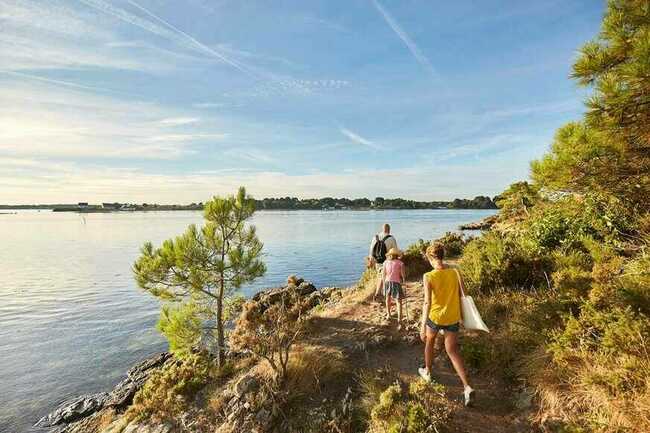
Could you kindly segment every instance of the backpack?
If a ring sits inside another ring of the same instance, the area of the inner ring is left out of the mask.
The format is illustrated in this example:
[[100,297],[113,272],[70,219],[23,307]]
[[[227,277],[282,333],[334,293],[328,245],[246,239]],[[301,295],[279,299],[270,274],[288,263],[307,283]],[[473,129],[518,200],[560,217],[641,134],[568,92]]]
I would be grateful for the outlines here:
[[376,236],[376,241],[373,247],[372,255],[378,264],[383,264],[386,259],[387,248],[385,242],[392,235],[387,235],[381,240],[377,234]]

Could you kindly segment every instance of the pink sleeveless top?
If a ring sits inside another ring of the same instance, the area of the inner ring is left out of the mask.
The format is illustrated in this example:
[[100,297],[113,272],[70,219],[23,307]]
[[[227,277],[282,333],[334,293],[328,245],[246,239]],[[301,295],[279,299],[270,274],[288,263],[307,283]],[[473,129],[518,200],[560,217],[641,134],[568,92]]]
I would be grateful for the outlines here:
[[385,280],[388,281],[400,283],[402,282],[401,277],[401,273],[404,266],[403,262],[399,260],[394,259],[392,260],[386,260],[383,265],[383,269]]

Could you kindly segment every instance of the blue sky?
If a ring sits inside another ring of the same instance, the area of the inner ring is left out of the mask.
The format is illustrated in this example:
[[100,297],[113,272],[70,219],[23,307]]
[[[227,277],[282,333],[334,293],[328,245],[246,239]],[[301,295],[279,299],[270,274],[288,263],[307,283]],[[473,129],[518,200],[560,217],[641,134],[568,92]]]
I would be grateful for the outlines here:
[[605,2],[592,0],[502,1],[348,0],[344,1],[126,0],[2,0],[0,7],[0,193],[0,203],[133,201],[166,203],[200,201],[245,185],[254,196],[386,196],[430,200],[500,193],[510,182],[528,177],[529,162],[549,147],[555,130],[565,122],[579,118],[587,92],[567,78],[579,47],[598,33]]

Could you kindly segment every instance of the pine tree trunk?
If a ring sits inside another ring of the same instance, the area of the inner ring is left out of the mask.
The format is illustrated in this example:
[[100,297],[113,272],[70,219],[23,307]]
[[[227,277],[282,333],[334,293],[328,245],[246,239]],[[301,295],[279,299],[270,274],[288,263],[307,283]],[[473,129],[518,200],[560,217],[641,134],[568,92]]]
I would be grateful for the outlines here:
[[223,283],[222,283],[217,301],[216,314],[217,336],[217,366],[222,367],[224,359],[224,353],[225,345],[224,340],[223,317]]

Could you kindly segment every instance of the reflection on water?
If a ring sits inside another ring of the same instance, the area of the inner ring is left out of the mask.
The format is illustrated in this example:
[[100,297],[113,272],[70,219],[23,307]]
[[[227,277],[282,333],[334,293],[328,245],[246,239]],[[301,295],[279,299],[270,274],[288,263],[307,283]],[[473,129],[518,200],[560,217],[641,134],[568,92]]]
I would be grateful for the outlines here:
[[[167,346],[154,327],[158,314],[158,302],[137,289],[132,278],[130,268],[143,242],[150,241],[156,244],[183,231],[191,223],[201,224],[201,212],[174,212],[86,214],[20,211],[16,214],[0,215],[0,385],[0,433],[18,433],[27,431],[34,422],[65,399],[81,394],[102,391],[117,383],[131,364]],[[258,212],[252,219],[264,244],[267,274],[242,292],[249,295],[260,288],[281,285],[292,272],[311,280],[318,286],[350,284],[359,278],[370,239],[383,222],[390,222],[400,246],[404,247],[420,238],[431,238],[455,229],[459,224],[480,219],[493,211],[459,210],[425,210],[421,211],[332,211]]]

